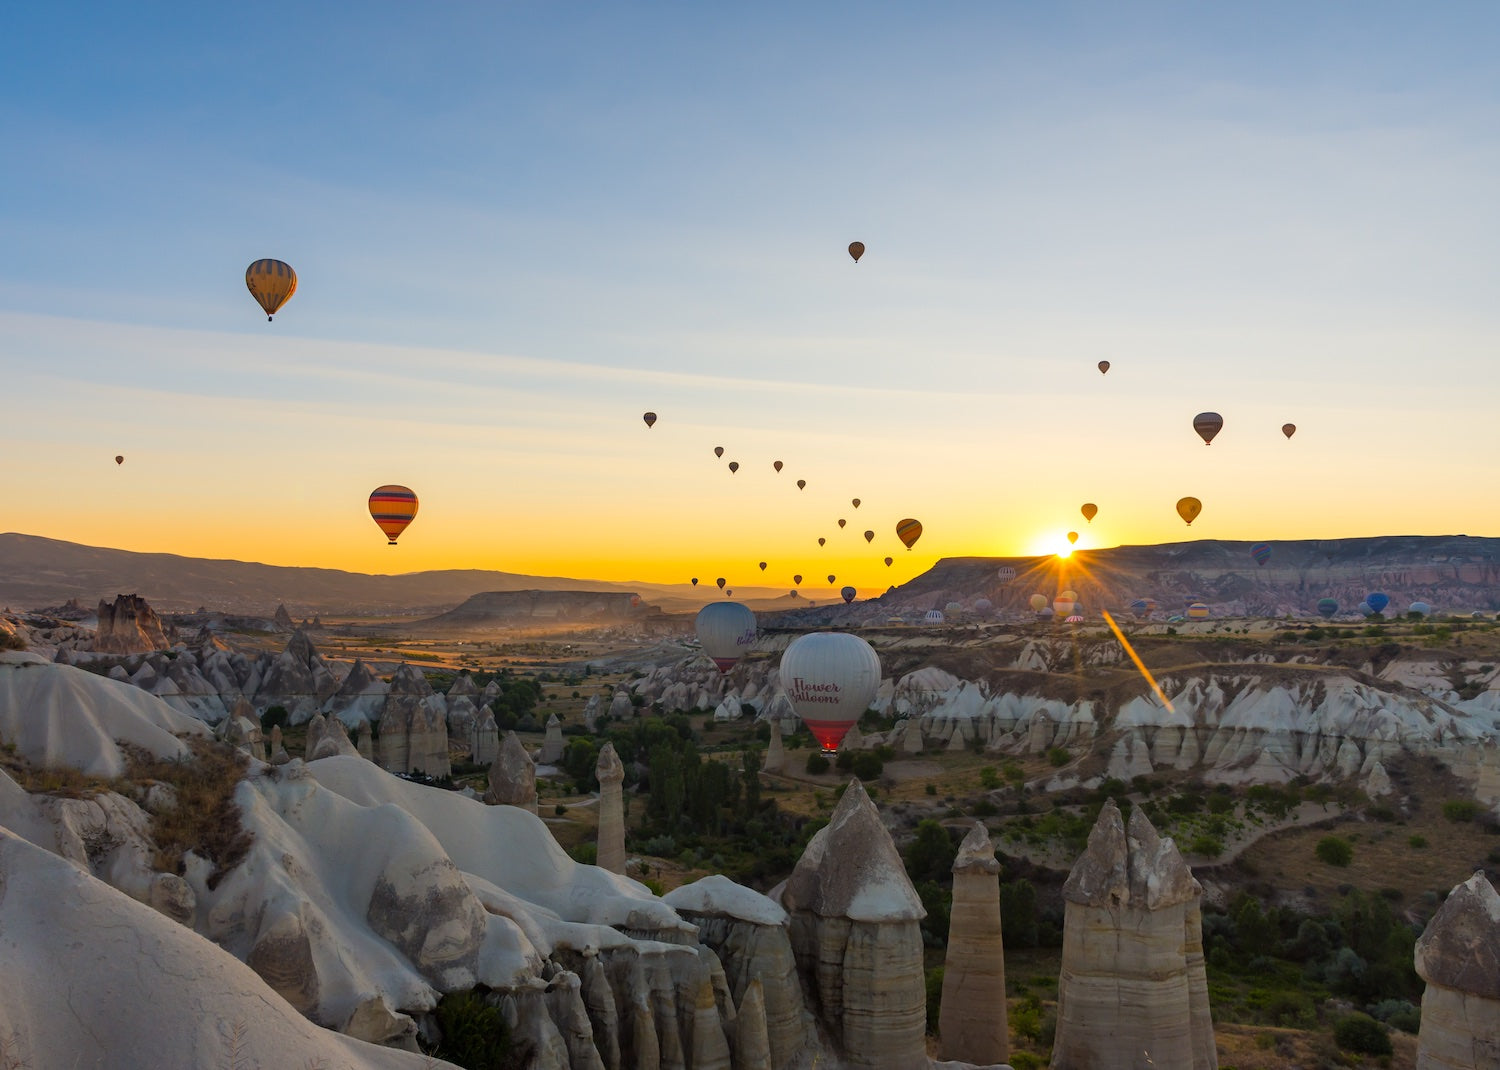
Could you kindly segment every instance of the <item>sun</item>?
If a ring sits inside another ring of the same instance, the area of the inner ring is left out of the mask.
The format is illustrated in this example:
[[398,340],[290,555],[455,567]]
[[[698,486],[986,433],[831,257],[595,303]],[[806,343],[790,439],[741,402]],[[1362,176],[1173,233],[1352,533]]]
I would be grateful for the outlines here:
[[1030,541],[1029,555],[1038,557],[1051,555],[1059,559],[1066,560],[1073,554],[1075,547],[1068,542],[1065,534],[1056,532],[1040,533]]

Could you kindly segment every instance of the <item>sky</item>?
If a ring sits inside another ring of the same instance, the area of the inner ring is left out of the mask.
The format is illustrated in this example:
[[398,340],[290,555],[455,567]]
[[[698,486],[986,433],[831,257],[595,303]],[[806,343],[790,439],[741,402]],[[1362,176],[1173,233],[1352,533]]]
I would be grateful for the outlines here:
[[[665,584],[725,576],[731,587],[848,582],[867,592],[911,578],[943,557],[1049,554],[1075,529],[1080,549],[1201,538],[1261,540],[1498,532],[1493,484],[1500,335],[1500,66],[1492,61],[1500,8],[1490,4],[604,4],[408,4],[264,4],[22,5],[0,41],[0,529],[96,545],[377,573],[456,567]],[[244,287],[244,267],[267,256],[296,268],[298,292],[270,324]],[[390,482],[416,490],[420,513],[393,550],[368,517],[369,490]],[[1225,429],[1206,449],[1191,422],[1211,409]],[[909,552],[894,537],[905,516],[925,526]],[[1190,529],[1173,507],[1186,494],[1204,502]]]

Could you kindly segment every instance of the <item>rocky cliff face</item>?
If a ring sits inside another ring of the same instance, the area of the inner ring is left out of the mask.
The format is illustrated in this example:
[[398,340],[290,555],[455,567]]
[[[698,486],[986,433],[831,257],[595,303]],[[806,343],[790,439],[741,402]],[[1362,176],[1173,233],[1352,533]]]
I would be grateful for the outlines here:
[[1107,802],[1063,889],[1065,912],[1063,958],[1059,984],[1059,1016],[1051,1066],[1058,1068],[1088,1067],[1092,1070],[1132,1070],[1151,1065],[1194,1070],[1216,1070],[1217,1058],[1209,1009],[1201,937],[1201,889],[1170,838],[1162,839],[1139,809],[1132,812],[1128,828],[1113,800]]
[[1454,888],[1415,945],[1415,967],[1427,986],[1423,996],[1417,1070],[1478,1070],[1500,1066],[1500,895],[1481,872]]
[[544,590],[487,592],[474,595],[455,608],[438,616],[417,622],[416,626],[426,631],[461,631],[560,623],[595,624],[623,623],[644,617],[652,611],[635,596],[627,593]]
[[102,653],[123,654],[142,653],[169,648],[171,641],[164,630],[162,620],[145,600],[136,594],[127,595],[121,594],[111,603],[100,600],[97,610],[98,625],[91,649]]

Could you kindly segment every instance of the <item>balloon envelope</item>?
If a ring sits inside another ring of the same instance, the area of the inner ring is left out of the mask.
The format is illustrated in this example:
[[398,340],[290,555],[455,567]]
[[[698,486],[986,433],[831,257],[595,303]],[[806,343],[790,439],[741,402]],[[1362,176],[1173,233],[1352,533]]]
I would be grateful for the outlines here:
[[1193,420],[1193,427],[1206,444],[1211,444],[1212,439],[1219,433],[1223,425],[1223,418],[1217,412],[1203,412],[1195,416]]
[[116,465],[122,465],[124,460],[123,455],[116,455],[115,460]]
[[1084,503],[1080,510],[1086,521],[1091,522],[1094,517],[1098,512],[1098,508],[1096,504],[1092,503]]
[[1258,566],[1262,567],[1268,562],[1272,555],[1272,549],[1270,545],[1266,543],[1260,543],[1253,545],[1249,553]]
[[817,632],[800,636],[789,645],[780,662],[780,681],[792,706],[827,753],[835,751],[849,729],[870,705],[880,684],[881,668],[876,652],[863,639],[844,633]]
[[890,567],[893,563],[893,558],[888,556],[884,558],[884,562],[887,567]]
[[1409,607],[1409,613],[1416,614],[1424,617],[1431,614],[1431,606],[1427,603],[1420,601],[1413,601]]
[[1078,541],[1079,535],[1076,531],[1071,531],[1067,533],[1067,539],[1071,546]]
[[738,471],[739,465],[738,461],[731,461],[728,465],[729,470],[733,473]]
[[1202,507],[1201,501],[1194,497],[1184,497],[1177,502],[1176,509],[1180,517],[1190,526],[1194,519],[1201,513]]
[[767,567],[767,562],[761,561],[759,564],[759,568],[761,571],[765,571]]
[[917,519],[907,518],[899,521],[896,527],[896,535],[909,551],[921,535],[923,530],[922,524]]
[[1008,566],[1002,566],[997,572],[997,578],[1003,583],[1008,583],[1014,580],[1016,575],[1015,568]]
[[851,603],[856,596],[857,592],[853,586],[844,586],[840,592],[841,596],[846,604]]
[[793,576],[794,583],[799,585],[802,581],[802,575],[798,574]]
[[719,589],[724,589],[726,583],[726,579],[722,577],[716,579],[716,584]]
[[775,471],[779,473],[783,467],[783,462],[779,460],[775,460],[773,463],[773,467]]
[[1386,608],[1389,603],[1389,596],[1382,592],[1372,592],[1367,595],[1365,600],[1374,613],[1380,613]]
[[842,529],[846,526],[846,519],[840,518],[837,522],[838,526]]
[[247,269],[245,277],[247,287],[255,299],[267,314],[268,321],[295,293],[297,286],[296,274],[287,263],[273,259],[261,259],[253,262]]
[[697,586],[699,582],[698,577],[691,577],[691,583],[693,586]]
[[826,545],[826,538],[821,537],[817,540],[820,547]]
[[721,458],[724,451],[724,447],[720,446],[716,446],[713,451],[716,457]]
[[1331,619],[1338,610],[1339,606],[1338,602],[1334,599],[1330,597],[1326,597],[1319,600],[1316,605],[1317,612],[1326,619]]
[[864,533],[864,537],[867,543],[872,542],[876,532],[872,530],[866,530]]
[[652,428],[657,420],[657,414],[654,412],[647,412],[643,414],[643,420],[648,428]]
[[829,574],[827,578],[830,585],[836,582],[836,576],[833,574]]
[[409,488],[398,485],[383,485],[369,495],[369,510],[372,518],[388,538],[389,545],[397,545],[397,539],[416,515],[418,508],[418,497]]
[[1102,375],[1103,374],[1107,373],[1111,366],[1111,363],[1107,360],[1102,360],[1098,362],[1098,368]]
[[1291,423],[1287,423],[1282,426],[1282,431],[1285,437],[1289,439],[1296,433],[1296,425]]
[[696,618],[696,631],[703,650],[714,662],[721,672],[727,672],[754,644],[756,637],[756,623],[753,613],[742,604],[730,602],[713,602],[701,609]]
[[855,498],[851,500],[852,507],[857,509],[861,503],[861,499]]
[[1209,616],[1209,608],[1206,604],[1199,602],[1193,602],[1187,608],[1187,616],[1191,619],[1203,619]]
[[799,490],[804,489],[806,485],[806,480],[802,479],[797,480],[797,485]]
[[1047,606],[1047,598],[1043,595],[1039,593],[1031,596],[1029,600],[1029,604],[1033,610],[1039,612]]
[[853,260],[857,263],[865,251],[865,244],[859,241],[853,241],[848,247],[848,251]]
[[1138,618],[1143,618],[1149,613],[1147,602],[1143,599],[1136,599],[1129,603],[1129,608],[1133,614]]

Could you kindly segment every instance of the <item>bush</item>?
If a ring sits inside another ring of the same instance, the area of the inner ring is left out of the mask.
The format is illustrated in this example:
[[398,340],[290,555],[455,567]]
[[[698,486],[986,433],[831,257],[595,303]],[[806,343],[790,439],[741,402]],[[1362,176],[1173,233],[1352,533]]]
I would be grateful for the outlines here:
[[1315,848],[1315,852],[1318,859],[1329,865],[1340,867],[1346,867],[1351,864],[1353,857],[1353,847],[1348,841],[1336,836],[1326,836],[1319,841]]
[[1368,1008],[1371,1016],[1393,1028],[1415,1035],[1420,1028],[1420,1009],[1408,1000],[1387,999]]
[[1234,801],[1231,795],[1216,793],[1208,797],[1207,806],[1210,813],[1221,814],[1231,811],[1234,807]]
[[1201,834],[1193,838],[1188,848],[1189,853],[1209,857],[1216,857],[1223,852],[1223,842],[1211,835]]
[[926,971],[925,979],[926,995],[926,1032],[933,1035],[937,1033],[945,968],[940,966]]
[[980,786],[986,790],[992,790],[999,787],[1000,783],[1000,779],[996,769],[992,766],[984,766],[979,771]]
[[1009,1063],[1013,1070],[1045,1070],[1048,1064],[1042,1057],[1034,1053],[1023,1051],[1012,1051],[1009,1056]]
[[471,1070],[511,1070],[521,1065],[519,1054],[513,1050],[509,1027],[499,1007],[488,1004],[476,990],[448,994],[437,1003],[436,1014],[443,1039],[433,1054]]
[[879,778],[883,771],[883,763],[879,756],[870,752],[862,752],[855,756],[853,764],[853,774],[862,781],[873,781]]
[[1354,1014],[1337,1021],[1334,1030],[1335,1043],[1343,1050],[1362,1054],[1379,1055],[1389,1055],[1394,1052],[1386,1029],[1382,1024],[1365,1014]]
[[568,853],[573,860],[581,864],[593,865],[597,864],[597,845],[592,842],[581,842],[568,849]]
[[1408,843],[1411,848],[1418,849],[1422,849],[1428,847],[1428,842],[1426,838],[1419,834],[1413,834],[1408,839]]
[[1471,800],[1449,800],[1443,804],[1442,810],[1445,818],[1452,822],[1472,822],[1479,811],[1477,803]]
[[806,772],[810,775],[821,775],[828,772],[830,765],[829,760],[819,752],[815,751],[809,754],[806,764]]
[[1055,767],[1060,767],[1067,764],[1071,757],[1070,753],[1066,748],[1060,747],[1052,747],[1047,752],[1047,758],[1051,765]]
[[925,792],[927,795],[934,796],[937,794],[937,788],[935,784],[929,783],[925,785]]

